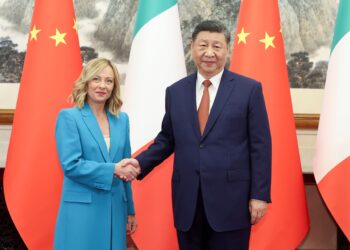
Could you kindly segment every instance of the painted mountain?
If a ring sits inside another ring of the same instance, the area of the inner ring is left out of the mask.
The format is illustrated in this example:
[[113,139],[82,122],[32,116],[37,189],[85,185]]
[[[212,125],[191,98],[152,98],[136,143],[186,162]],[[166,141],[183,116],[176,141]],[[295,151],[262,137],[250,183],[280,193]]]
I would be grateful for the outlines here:
[[[289,76],[291,87],[298,88],[323,88],[326,74],[329,52],[338,4],[338,0],[279,0],[283,33],[284,37]],[[99,56],[111,58],[116,62],[123,76],[125,74],[132,37],[138,0],[74,0],[78,25],[82,57],[84,61]],[[24,58],[34,0],[0,0],[0,82],[15,83],[19,82]],[[240,4],[240,0],[178,0],[187,67],[189,74],[195,70],[194,66],[191,62],[190,51],[190,39],[193,27],[203,19],[217,19],[221,21],[234,33]]]

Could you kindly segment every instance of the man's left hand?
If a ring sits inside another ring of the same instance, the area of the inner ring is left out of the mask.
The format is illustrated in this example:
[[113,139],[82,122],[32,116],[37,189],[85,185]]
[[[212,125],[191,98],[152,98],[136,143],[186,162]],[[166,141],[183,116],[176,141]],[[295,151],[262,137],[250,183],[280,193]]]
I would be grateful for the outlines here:
[[267,211],[267,204],[266,202],[261,200],[251,199],[249,203],[249,208],[251,216],[251,224],[253,225],[258,223]]

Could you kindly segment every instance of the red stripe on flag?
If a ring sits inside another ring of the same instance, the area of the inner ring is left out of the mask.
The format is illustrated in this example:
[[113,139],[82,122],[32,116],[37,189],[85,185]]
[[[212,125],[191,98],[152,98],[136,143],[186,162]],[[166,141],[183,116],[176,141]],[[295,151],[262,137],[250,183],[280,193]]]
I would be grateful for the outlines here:
[[[133,193],[135,204],[136,217],[138,221],[138,228],[132,237],[137,245],[142,245],[143,250],[165,249],[168,250],[178,250],[178,245],[176,235],[176,231],[174,227],[171,194],[171,179],[173,167],[173,155],[170,157],[157,167],[141,181],[135,181],[132,183]],[[137,151],[133,156],[134,157],[147,148],[153,141]],[[158,239],[155,242],[154,239]]]
[[323,198],[325,202],[331,213],[346,236],[350,241],[350,185],[349,181],[350,171],[350,156],[334,168],[318,183],[318,187]]

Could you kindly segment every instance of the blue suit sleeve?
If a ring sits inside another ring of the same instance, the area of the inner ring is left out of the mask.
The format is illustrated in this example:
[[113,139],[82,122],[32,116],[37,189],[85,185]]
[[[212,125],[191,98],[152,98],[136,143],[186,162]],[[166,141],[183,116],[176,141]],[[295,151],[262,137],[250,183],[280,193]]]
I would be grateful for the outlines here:
[[[127,204],[128,214],[130,215],[134,215],[135,213],[133,198],[131,184],[131,182],[124,182],[124,185],[128,202]],[[127,132],[126,139],[127,137],[124,150],[123,158],[130,158],[131,156],[130,136],[129,121],[128,116],[127,118],[127,127],[126,134]]]
[[166,159],[173,153],[174,149],[174,139],[172,126],[171,119],[171,111],[170,107],[171,99],[171,95],[168,87],[166,91],[165,106],[165,114],[163,118],[161,130],[147,150],[144,151],[136,157],[141,167],[141,173],[138,177],[138,179],[142,179],[149,173],[153,170],[153,168],[157,166]]
[[56,124],[55,137],[59,160],[65,176],[70,179],[90,187],[103,190],[110,190],[112,185],[114,170],[114,163],[98,162],[84,159],[83,154],[80,136],[76,122],[72,114],[64,110],[59,113]]
[[272,153],[271,138],[267,113],[266,109],[261,85],[259,83],[253,90],[250,97],[249,106],[248,123],[249,121],[249,132],[250,154],[252,179],[251,188],[251,199],[256,199],[271,202],[270,194],[271,184],[271,165]]

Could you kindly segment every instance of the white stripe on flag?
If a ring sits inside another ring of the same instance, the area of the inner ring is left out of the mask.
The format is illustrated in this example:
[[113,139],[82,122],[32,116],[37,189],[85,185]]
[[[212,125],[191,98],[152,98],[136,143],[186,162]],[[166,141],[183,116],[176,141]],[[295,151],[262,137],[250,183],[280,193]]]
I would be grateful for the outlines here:
[[186,75],[185,63],[177,4],[150,20],[147,24],[144,25],[134,38],[131,50],[128,68],[126,82],[124,89],[123,99],[125,106],[124,110],[130,115],[131,144],[134,152],[153,139],[160,130],[161,121],[164,113],[165,88]]
[[319,125],[315,158],[314,163],[314,171],[316,182],[319,183],[323,178],[329,172],[343,160],[350,155],[350,81],[350,31],[341,39],[335,47],[330,57],[328,68],[323,105]]

